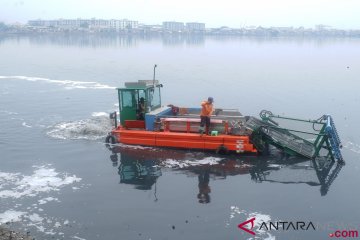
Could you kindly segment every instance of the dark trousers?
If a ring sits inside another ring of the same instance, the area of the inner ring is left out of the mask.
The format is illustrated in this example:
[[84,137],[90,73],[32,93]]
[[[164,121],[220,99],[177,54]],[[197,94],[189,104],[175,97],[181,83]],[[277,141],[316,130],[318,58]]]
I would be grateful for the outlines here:
[[208,116],[200,116],[201,119],[200,126],[202,129],[205,125],[206,127],[206,134],[208,134],[210,126],[210,117]]

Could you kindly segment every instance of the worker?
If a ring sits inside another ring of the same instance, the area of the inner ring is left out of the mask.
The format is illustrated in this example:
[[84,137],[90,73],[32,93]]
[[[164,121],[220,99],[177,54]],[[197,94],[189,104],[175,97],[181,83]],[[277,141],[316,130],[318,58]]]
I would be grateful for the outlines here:
[[213,103],[214,102],[212,97],[208,97],[208,100],[201,103],[201,108],[202,106],[200,117],[201,122],[200,123],[200,133],[203,134],[204,132],[204,126],[206,127],[205,130],[206,134],[209,135],[210,122],[210,118],[213,112],[214,112]]
[[145,107],[145,101],[144,97],[141,97],[138,105],[138,110],[137,119],[140,120],[144,120],[146,110]]

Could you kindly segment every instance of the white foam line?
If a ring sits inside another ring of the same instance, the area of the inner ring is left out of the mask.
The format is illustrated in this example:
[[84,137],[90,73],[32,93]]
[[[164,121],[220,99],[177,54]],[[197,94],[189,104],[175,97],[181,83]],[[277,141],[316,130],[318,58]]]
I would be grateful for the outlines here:
[[162,162],[161,165],[168,168],[181,168],[193,166],[206,165],[214,165],[219,164],[219,162],[223,159],[221,158],[212,157],[208,157],[200,160],[180,160],[180,161],[172,159],[168,159]]
[[74,239],[82,240],[86,240],[86,239],[75,236],[71,237]]
[[57,80],[46,78],[37,77],[19,76],[0,76],[0,79],[9,79],[22,80],[34,82],[44,82],[56,84],[60,85],[65,86],[66,89],[115,89],[115,87],[114,87],[96,82],[88,81],[84,81],[64,80]]
[[18,115],[19,113],[9,111],[5,110],[0,110],[0,113],[3,113],[9,115]]

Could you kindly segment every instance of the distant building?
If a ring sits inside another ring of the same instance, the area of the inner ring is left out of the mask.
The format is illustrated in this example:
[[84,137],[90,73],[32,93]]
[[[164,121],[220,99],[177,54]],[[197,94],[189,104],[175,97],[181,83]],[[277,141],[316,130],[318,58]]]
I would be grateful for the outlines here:
[[39,27],[51,27],[61,29],[75,29],[86,28],[96,30],[113,30],[117,31],[124,30],[134,29],[138,28],[138,22],[125,19],[119,20],[113,19],[109,20],[99,19],[91,18],[93,19],[69,19],[47,20],[32,20],[28,21],[28,26]]
[[330,28],[332,27],[328,25],[318,24],[320,25],[315,25],[315,30],[320,31],[324,31],[332,29]]
[[139,27],[138,21],[132,21],[125,19],[121,20],[117,20],[111,19],[113,20],[109,20],[109,28],[111,29],[115,29],[117,31],[122,30],[126,30],[135,29]]
[[176,32],[180,32],[184,30],[185,28],[184,23],[182,22],[177,22],[171,21],[169,22],[163,22],[163,29],[169,31]]
[[28,25],[35,27],[47,27],[55,25],[55,21],[54,23],[53,20],[43,20],[37,19],[39,20],[30,20],[28,21]]
[[197,31],[202,32],[200,31],[205,31],[205,23],[189,22],[190,23],[186,23],[186,29],[191,32],[193,31]]

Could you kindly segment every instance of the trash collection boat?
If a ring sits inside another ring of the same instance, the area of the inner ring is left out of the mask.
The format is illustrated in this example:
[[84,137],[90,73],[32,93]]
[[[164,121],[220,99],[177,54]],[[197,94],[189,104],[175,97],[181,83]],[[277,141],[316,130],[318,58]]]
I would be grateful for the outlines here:
[[[196,108],[168,106],[163,106],[161,99],[161,88],[164,86],[153,80],[140,80],[137,82],[125,82],[125,88],[118,88],[120,125],[117,126],[116,112],[110,115],[115,121],[115,127],[105,140],[110,143],[119,143],[149,146],[184,148],[189,149],[212,150],[219,152],[227,152],[232,151],[240,153],[257,153],[256,149],[250,141],[250,134],[244,127],[247,118],[238,111],[231,109],[226,110],[222,109],[217,110],[211,118],[210,129],[211,135],[199,134],[200,118],[200,108]],[[143,117],[141,112],[140,101],[145,102],[145,112]]]
[[[106,143],[111,144],[121,143],[125,144],[203,150],[208,150],[223,153],[233,152],[238,153],[267,153],[270,144],[290,155],[296,155],[312,159],[323,157],[344,162],[341,153],[341,143],[331,115],[324,115],[316,120],[305,120],[276,115],[266,110],[261,111],[260,119],[252,116],[245,116],[235,109],[217,109],[211,117],[210,130],[210,135],[199,134],[201,108],[166,106],[162,106],[161,91],[163,85],[154,79],[152,80],[140,80],[136,82],[126,82],[124,88],[117,88],[118,93],[120,122],[118,123],[116,112],[110,114],[110,118],[114,120],[114,128],[106,138]],[[305,131],[281,127],[276,119],[299,122],[312,125],[313,131]],[[312,137],[303,137],[304,134]],[[317,131],[314,126],[317,126]]]

